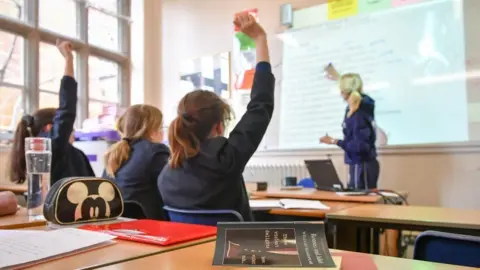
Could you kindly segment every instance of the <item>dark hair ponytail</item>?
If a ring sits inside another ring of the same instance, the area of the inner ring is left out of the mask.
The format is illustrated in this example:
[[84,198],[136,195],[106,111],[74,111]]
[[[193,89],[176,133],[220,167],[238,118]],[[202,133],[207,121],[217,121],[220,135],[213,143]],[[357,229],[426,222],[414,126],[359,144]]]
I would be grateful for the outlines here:
[[20,184],[24,183],[26,178],[26,169],[25,146],[25,138],[38,136],[40,132],[44,129],[47,124],[52,124],[56,111],[56,108],[45,108],[37,111],[32,115],[27,115],[23,116],[21,121],[17,125],[14,135],[13,147],[10,153],[10,171],[9,173],[11,181]]
[[12,149],[10,153],[10,177],[11,181],[20,184],[24,183],[26,178],[26,170],[25,147],[25,138],[31,136],[29,129],[31,130],[31,126],[23,119],[18,124],[14,136],[14,141]]
[[171,152],[171,156],[169,164],[171,168],[177,168],[181,167],[184,161],[189,158],[196,156],[200,150],[200,143],[208,138],[214,126],[218,124],[224,124],[230,119],[232,115],[230,106],[214,93],[210,91],[202,90],[196,90],[185,95],[180,102],[178,106],[178,115],[171,124],[168,131],[168,136]]

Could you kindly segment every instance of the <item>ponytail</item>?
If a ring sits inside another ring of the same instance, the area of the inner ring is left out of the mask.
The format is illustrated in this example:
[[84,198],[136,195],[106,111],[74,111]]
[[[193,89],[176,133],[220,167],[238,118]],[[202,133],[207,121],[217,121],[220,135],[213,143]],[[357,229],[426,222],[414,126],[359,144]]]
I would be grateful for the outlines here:
[[169,164],[171,168],[177,168],[181,167],[183,163],[186,159],[194,156],[198,154],[200,150],[200,142],[198,137],[194,133],[191,126],[194,124],[194,120],[188,118],[188,116],[182,116],[178,116],[172,123],[168,131],[168,137],[171,150],[171,158]]
[[353,91],[349,96],[347,102],[348,102],[349,110],[347,114],[347,117],[349,117],[359,109],[361,102],[362,98],[361,94],[357,91]]
[[127,161],[129,157],[131,148],[129,140],[125,138],[111,146],[109,150],[105,153],[105,162],[106,172],[110,177],[114,177],[116,172],[119,170],[123,163]]
[[339,83],[339,87],[342,92],[348,94],[347,102],[349,106],[349,110],[346,117],[349,117],[360,108],[361,100],[362,100],[363,82],[359,74],[353,73],[348,73],[341,76]]
[[10,180],[18,184],[24,184],[26,177],[26,169],[25,146],[25,138],[31,136],[31,129],[27,122],[22,119],[18,124],[14,136],[14,140],[12,149],[10,153]]

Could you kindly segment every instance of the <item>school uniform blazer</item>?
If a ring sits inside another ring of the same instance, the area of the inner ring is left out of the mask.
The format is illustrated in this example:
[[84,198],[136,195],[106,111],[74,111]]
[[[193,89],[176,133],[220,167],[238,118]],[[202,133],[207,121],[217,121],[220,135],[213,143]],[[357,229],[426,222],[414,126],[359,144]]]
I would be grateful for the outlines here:
[[167,163],[170,154],[170,150],[165,144],[159,143],[155,143],[141,139],[130,143],[131,150],[129,158],[120,168],[115,174],[114,178],[108,177],[104,171],[103,176],[112,180],[118,185],[123,197],[124,201],[135,201],[141,206],[147,218],[159,220],[168,220],[163,209],[164,204],[157,187],[157,179],[160,173]]
[[343,132],[344,136],[343,140],[338,140],[337,145],[343,149],[345,153],[345,164],[359,164],[373,160],[375,160],[377,155],[375,143],[376,139],[376,134],[374,126],[373,127],[375,101],[370,97],[366,95],[362,95],[361,107],[348,118],[347,115],[349,109],[347,108],[343,124]]
[[50,180],[52,185],[62,178],[79,176],[94,177],[95,175],[87,158],[83,152],[70,144],[69,140],[72,133],[76,116],[77,104],[77,83],[74,78],[68,76],[64,76],[61,81],[59,96],[59,106],[54,117],[51,130],[48,132],[42,133],[38,136],[51,138],[52,149],[51,172],[51,178]]
[[251,100],[247,106],[247,110],[230,134],[228,138],[222,137],[211,138],[201,142],[200,151],[196,156],[186,160],[181,168],[172,169],[167,165],[158,178],[158,188],[163,198],[165,205],[182,209],[207,209],[212,210],[227,209],[234,210],[240,213],[247,222],[253,219],[242,173],[247,163],[258,147],[270,122],[274,107],[274,91],[275,79],[272,73],[270,64],[266,62],[259,62],[256,67],[253,86],[251,92]]

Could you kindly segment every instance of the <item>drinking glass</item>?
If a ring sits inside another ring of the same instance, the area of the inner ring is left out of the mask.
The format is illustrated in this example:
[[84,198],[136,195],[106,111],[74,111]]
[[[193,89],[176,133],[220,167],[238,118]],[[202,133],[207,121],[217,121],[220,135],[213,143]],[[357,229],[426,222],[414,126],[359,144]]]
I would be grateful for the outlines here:
[[27,210],[30,217],[34,219],[39,218],[43,218],[43,207],[47,193],[49,189],[50,185],[51,159],[51,140],[48,138],[43,138],[29,137],[25,139],[25,148],[26,168],[28,189],[27,192]]

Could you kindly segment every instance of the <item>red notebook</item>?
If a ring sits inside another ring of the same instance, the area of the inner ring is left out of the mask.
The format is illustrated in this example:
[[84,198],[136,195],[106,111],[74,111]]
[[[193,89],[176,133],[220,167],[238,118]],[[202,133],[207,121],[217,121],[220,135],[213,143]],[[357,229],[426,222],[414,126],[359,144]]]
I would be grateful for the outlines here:
[[180,223],[152,220],[134,220],[136,221],[131,221],[100,225],[89,225],[81,226],[80,229],[99,231],[117,236],[118,239],[126,240],[145,243],[166,246],[216,235],[217,229],[216,227],[200,225],[196,225]]

